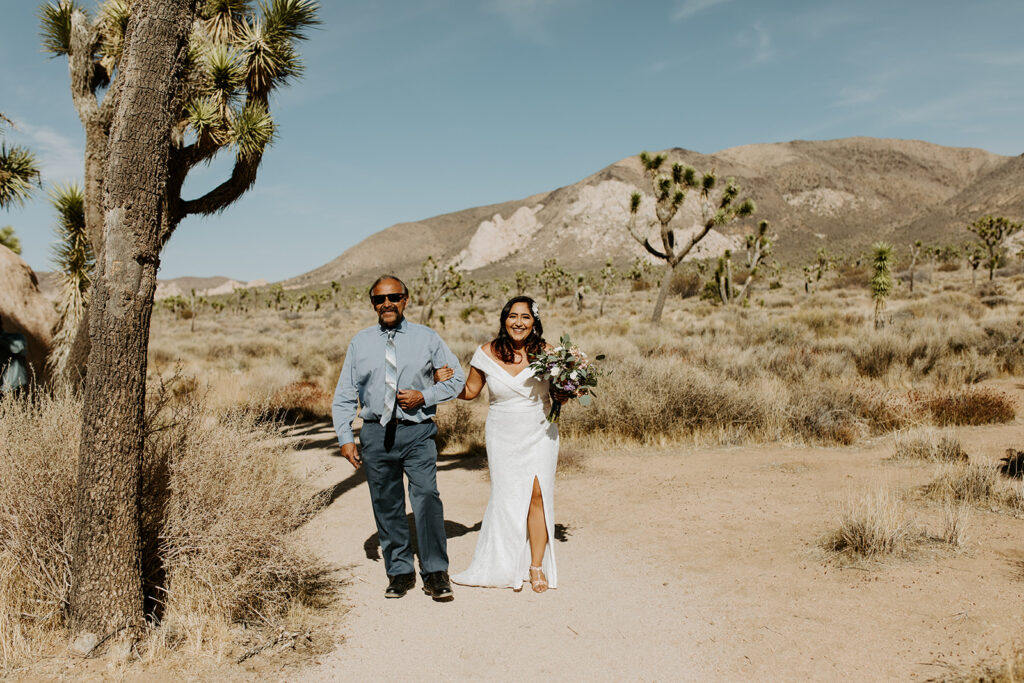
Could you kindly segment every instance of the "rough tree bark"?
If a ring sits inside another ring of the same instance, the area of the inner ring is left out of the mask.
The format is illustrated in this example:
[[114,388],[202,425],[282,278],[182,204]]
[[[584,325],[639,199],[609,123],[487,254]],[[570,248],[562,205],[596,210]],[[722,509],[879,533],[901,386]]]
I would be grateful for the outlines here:
[[110,133],[103,192],[102,250],[97,255],[97,268],[89,314],[90,351],[88,358],[81,443],[72,533],[70,619],[74,650],[88,653],[109,636],[142,626],[143,616],[139,503],[141,457],[143,448],[146,353],[161,241],[161,225],[167,213],[168,151],[180,73],[187,55],[187,39],[198,0],[138,0],[129,24]]

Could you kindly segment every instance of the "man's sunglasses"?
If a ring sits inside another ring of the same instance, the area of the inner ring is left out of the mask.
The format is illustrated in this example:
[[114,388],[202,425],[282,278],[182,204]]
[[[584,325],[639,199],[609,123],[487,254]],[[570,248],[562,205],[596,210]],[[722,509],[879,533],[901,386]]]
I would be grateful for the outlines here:
[[394,303],[398,303],[404,299],[406,295],[400,292],[398,293],[393,293],[373,295],[370,296],[371,301],[374,306],[378,306],[382,304],[386,301]]

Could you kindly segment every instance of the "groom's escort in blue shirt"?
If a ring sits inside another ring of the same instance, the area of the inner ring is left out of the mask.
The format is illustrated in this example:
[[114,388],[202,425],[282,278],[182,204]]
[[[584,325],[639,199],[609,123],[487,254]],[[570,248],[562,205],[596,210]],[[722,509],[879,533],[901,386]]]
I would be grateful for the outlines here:
[[[443,572],[446,587],[448,565],[443,510],[436,483],[436,426],[431,419],[439,403],[455,398],[466,382],[461,365],[437,333],[428,327],[411,323],[403,318],[393,328],[398,390],[416,390],[422,393],[424,403],[407,411],[395,403],[393,420],[381,420],[387,400],[385,360],[389,328],[381,324],[359,331],[350,343],[333,400],[333,421],[341,446],[354,441],[351,424],[357,414],[357,399],[362,408],[363,425],[360,434],[362,464],[365,468],[386,570],[389,577],[414,576],[413,552],[405,510],[404,474],[408,479],[409,496],[415,519],[421,570],[426,588],[433,574]],[[434,370],[446,364],[456,372],[448,381],[434,384]]]

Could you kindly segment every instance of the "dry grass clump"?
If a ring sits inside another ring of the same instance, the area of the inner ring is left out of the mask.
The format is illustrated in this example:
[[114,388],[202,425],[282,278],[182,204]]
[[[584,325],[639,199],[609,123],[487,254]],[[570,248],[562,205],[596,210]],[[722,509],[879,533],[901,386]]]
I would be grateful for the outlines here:
[[289,423],[316,420],[331,419],[332,413],[333,393],[329,392],[317,383],[309,381],[299,381],[287,385],[276,391],[264,405],[259,405],[257,409],[262,418]]
[[949,433],[931,428],[925,428],[906,432],[897,433],[894,440],[894,450],[891,460],[915,460],[931,462],[962,462],[968,460],[968,456],[962,447],[961,442]]
[[484,426],[482,421],[469,403],[459,400],[454,400],[439,405],[434,419],[438,429],[435,439],[438,452],[448,452],[455,448],[459,449],[464,453],[483,454],[485,450],[484,443]]
[[821,545],[828,551],[859,558],[876,558],[881,556],[905,554],[924,535],[908,517],[904,503],[896,493],[885,489],[880,489],[848,502],[840,513],[837,528],[821,541]]
[[935,479],[924,487],[924,492],[927,497],[945,502],[952,502],[970,504],[989,504],[997,501],[996,493],[1000,488],[999,474],[995,466],[987,463],[966,462],[947,464],[941,467]]
[[958,390],[921,395],[917,399],[931,415],[934,423],[941,426],[962,425],[979,425],[1012,422],[1017,415],[1014,400],[1005,393],[986,387],[964,388]]
[[860,383],[833,382],[829,383],[805,383],[793,388],[787,409],[789,425],[793,434],[808,442],[848,445],[867,435],[883,433],[916,424],[920,421],[916,410],[907,400],[892,391]]
[[[151,649],[224,650],[233,623],[251,625],[257,632],[284,624],[293,610],[320,605],[332,595],[334,585],[328,569],[301,547],[291,532],[304,520],[311,491],[293,475],[284,456],[288,448],[271,428],[259,424],[251,414],[236,411],[219,415],[206,414],[201,400],[177,401],[166,388],[151,400],[143,465],[142,526],[145,543],[143,565],[147,602],[155,626],[143,646]],[[0,671],[13,667],[51,639],[62,638],[69,587],[68,559],[81,401],[66,392],[28,402],[0,400]]]
[[943,528],[941,538],[942,542],[953,547],[962,547],[966,541],[970,510],[969,504],[961,504],[947,503],[943,510]]

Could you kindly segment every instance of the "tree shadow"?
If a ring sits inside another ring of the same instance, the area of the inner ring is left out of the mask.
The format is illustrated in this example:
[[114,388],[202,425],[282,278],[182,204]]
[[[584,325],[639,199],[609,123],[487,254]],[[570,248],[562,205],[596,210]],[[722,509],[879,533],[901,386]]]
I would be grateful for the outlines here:
[[451,453],[443,455],[439,455],[437,459],[437,467],[438,471],[447,471],[459,469],[472,471],[487,470],[487,465],[486,452],[485,447],[481,444],[477,444],[472,446],[460,453]]
[[[444,523],[445,534],[447,539],[456,538],[480,530],[482,522],[478,522],[471,527],[446,519]],[[375,561],[381,561],[379,533],[375,532],[364,542],[363,546],[366,558]],[[418,543],[413,513],[409,513],[406,517],[410,532],[411,545],[414,554],[418,559],[419,555]]]

